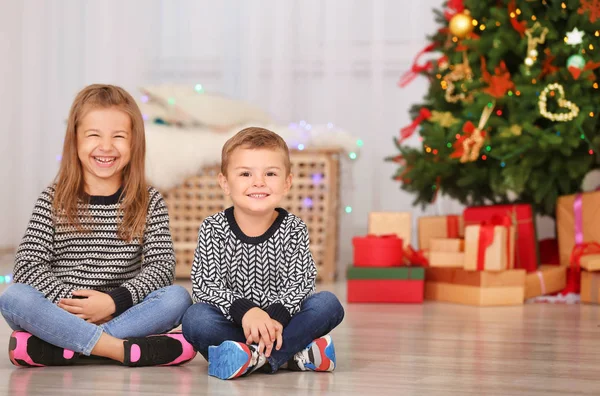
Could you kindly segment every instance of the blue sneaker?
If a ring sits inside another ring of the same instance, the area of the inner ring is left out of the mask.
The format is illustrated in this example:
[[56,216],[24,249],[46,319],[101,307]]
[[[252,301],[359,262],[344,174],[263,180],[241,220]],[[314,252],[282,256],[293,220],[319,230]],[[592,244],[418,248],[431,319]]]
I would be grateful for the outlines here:
[[336,365],[336,359],[334,345],[330,335],[326,335],[317,339],[312,342],[303,350],[295,354],[293,358],[288,363],[288,369],[298,371],[309,371],[329,372],[334,370]]
[[218,346],[209,346],[208,355],[208,374],[224,380],[236,378],[245,374],[253,372],[264,365],[266,361],[265,355],[259,355],[256,345],[247,345],[241,342],[229,341],[225,341]]

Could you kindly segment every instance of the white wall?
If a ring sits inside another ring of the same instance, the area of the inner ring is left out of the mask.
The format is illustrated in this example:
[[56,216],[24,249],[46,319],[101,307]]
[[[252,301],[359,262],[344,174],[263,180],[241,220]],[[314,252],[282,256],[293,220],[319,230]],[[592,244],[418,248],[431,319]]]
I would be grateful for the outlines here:
[[[383,157],[395,153],[391,140],[401,127],[409,123],[408,108],[425,94],[428,82],[420,77],[403,90],[396,86],[398,78],[410,65],[415,54],[426,45],[425,36],[437,29],[430,8],[440,6],[443,0],[259,0],[135,1],[2,0],[0,16],[0,76],[3,94],[0,98],[0,119],[6,125],[1,131],[0,155],[10,163],[2,169],[0,246],[18,244],[37,195],[53,179],[58,167],[56,157],[61,151],[65,120],[71,101],[78,90],[89,83],[104,82],[119,84],[137,95],[136,87],[148,83],[165,82],[202,83],[205,89],[252,101],[272,113],[282,122],[306,120],[312,123],[332,122],[353,132],[365,142],[361,156],[349,167],[345,167],[341,205],[355,208],[351,214],[342,213],[340,263],[342,267],[351,260],[351,236],[366,232],[368,211],[377,210],[413,210],[415,219],[422,211],[411,207],[413,197],[400,191],[397,183],[390,181],[395,165],[383,162]],[[426,213],[446,213],[460,211],[460,205],[441,197]],[[552,233],[552,225],[539,231],[542,236]]]

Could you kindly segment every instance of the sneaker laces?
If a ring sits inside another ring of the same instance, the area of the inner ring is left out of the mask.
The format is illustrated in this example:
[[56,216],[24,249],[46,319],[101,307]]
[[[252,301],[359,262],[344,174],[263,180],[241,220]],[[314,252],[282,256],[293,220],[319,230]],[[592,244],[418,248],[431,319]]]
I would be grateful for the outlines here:
[[294,360],[297,364],[301,370],[305,370],[305,366],[306,364],[311,362],[310,359],[308,352],[308,348],[307,348],[300,351],[294,355]]

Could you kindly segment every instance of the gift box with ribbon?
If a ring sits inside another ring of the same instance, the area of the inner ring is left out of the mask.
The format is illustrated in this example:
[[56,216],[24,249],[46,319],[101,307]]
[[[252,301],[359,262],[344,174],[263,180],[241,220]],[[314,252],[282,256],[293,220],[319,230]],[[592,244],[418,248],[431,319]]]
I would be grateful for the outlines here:
[[566,267],[553,265],[541,265],[536,272],[530,273],[527,274],[525,282],[525,299],[556,293],[562,291],[566,285]]
[[539,262],[539,255],[535,224],[533,217],[533,212],[531,206],[526,204],[515,204],[513,205],[498,205],[471,207],[465,209],[463,214],[465,226],[482,224],[483,222],[490,221],[494,219],[508,219],[515,230],[514,268],[519,269],[525,269],[529,272],[533,272],[537,269]]
[[423,250],[417,250],[412,247],[409,243],[404,249],[404,263],[407,265],[426,267],[429,266],[429,261]]
[[482,306],[523,305],[525,289],[525,270],[509,270],[501,272],[469,271],[451,268],[426,268],[425,299],[429,300],[449,302],[469,305]]
[[466,227],[465,236],[465,248],[464,269],[472,271],[502,271],[514,268],[515,230],[508,218],[504,217],[502,218],[495,218],[480,225],[471,225]]
[[599,304],[600,302],[600,272],[581,271],[581,275],[580,279],[581,285],[581,295],[580,293],[581,302]]
[[347,271],[347,301],[350,303],[420,303],[423,301],[425,272],[423,268],[416,267],[377,268],[357,267],[349,267]]
[[419,249],[426,251],[430,249],[430,240],[438,238],[460,238],[464,236],[464,229],[462,217],[457,215],[450,215],[446,216],[439,216],[419,217],[418,223]]
[[412,233],[412,228],[411,213],[407,212],[370,212],[368,220],[368,234],[381,235],[394,234],[399,238],[403,240],[405,244],[411,243]]
[[600,242],[600,191],[558,197],[556,209],[556,218],[560,260],[561,265],[569,266],[572,253],[575,246],[588,242]]
[[353,247],[353,258],[355,266],[378,267],[382,267],[399,266],[403,265],[403,240],[399,238],[394,234],[377,236],[375,235],[369,235],[362,237],[355,237],[352,239]]
[[563,294],[574,293],[580,293],[580,282],[581,278],[580,273],[582,268],[592,272],[597,271],[600,266],[600,244],[596,242],[591,242],[587,243],[578,244],[574,246],[569,260],[570,264],[567,273],[567,283],[565,288],[562,292]]

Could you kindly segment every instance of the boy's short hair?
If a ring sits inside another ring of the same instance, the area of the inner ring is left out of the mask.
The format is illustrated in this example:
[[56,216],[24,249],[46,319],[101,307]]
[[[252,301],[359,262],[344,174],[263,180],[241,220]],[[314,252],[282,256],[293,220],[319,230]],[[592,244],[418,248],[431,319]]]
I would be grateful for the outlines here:
[[227,168],[230,156],[236,148],[255,149],[270,149],[283,151],[286,175],[289,175],[291,167],[289,149],[285,141],[277,134],[267,129],[258,127],[249,127],[240,131],[225,143],[222,150],[221,161],[221,173],[227,177]]

